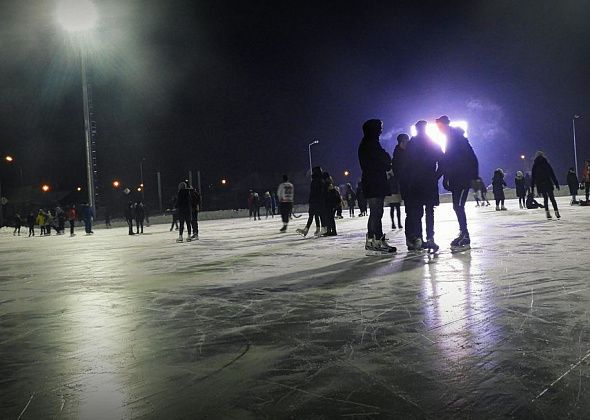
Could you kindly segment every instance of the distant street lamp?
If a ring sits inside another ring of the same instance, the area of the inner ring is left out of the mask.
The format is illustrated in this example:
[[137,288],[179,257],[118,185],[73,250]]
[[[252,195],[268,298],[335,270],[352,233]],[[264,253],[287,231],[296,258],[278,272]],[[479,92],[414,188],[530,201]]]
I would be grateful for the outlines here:
[[574,114],[572,119],[573,137],[574,156],[576,177],[577,175],[578,177],[578,163],[577,156],[576,137],[576,132],[575,121],[582,118],[582,116],[578,114]]
[[344,171],[344,176],[347,177],[350,175],[350,172],[347,170]]
[[227,180],[226,179],[222,179],[221,182],[222,185],[226,185],[227,184]]
[[523,166],[523,172],[527,173],[526,159],[525,161],[526,157],[524,154],[520,155],[520,158],[522,162]]
[[319,143],[319,141],[318,140],[314,140],[313,142],[308,145],[309,163],[310,172],[310,176],[311,176],[312,170],[312,161],[311,146],[312,146]]
[[76,191],[80,192],[81,190],[82,192],[82,187],[78,186],[76,189]]
[[12,162],[13,161],[13,157],[9,155],[7,156],[5,156],[5,160],[8,162]]
[[[22,166],[18,164],[17,163],[18,170],[19,169],[20,181],[20,185],[22,188],[23,184],[23,175]],[[13,164],[15,160],[13,156],[9,155],[8,155],[4,157],[4,160],[9,164]]]
[[48,192],[50,190],[50,186],[47,184],[43,184],[41,188],[43,192]]
[[115,188],[119,188],[120,184],[121,183],[117,180],[114,180],[112,183],[113,187]]
[[[74,35],[80,35],[87,33],[95,27],[98,17],[94,3],[89,0],[61,0],[58,5],[56,13],[57,21],[64,30]],[[81,70],[83,101],[84,120],[86,155],[86,165],[88,192],[88,204],[94,211],[95,207],[95,192],[91,135],[90,109],[86,65],[86,55],[82,44],[79,42],[79,49],[81,65]]]

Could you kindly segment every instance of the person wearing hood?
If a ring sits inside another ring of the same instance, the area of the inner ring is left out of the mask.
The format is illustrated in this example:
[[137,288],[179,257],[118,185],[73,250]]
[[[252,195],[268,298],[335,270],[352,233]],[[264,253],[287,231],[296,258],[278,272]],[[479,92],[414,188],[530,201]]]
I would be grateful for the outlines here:
[[463,130],[459,128],[451,127],[449,117],[444,115],[435,120],[440,133],[445,135],[447,139],[446,148],[443,161],[441,166],[443,175],[443,187],[452,193],[453,207],[456,214],[460,230],[458,237],[451,242],[451,249],[456,251],[465,250],[470,248],[470,236],[468,230],[465,209],[465,205],[472,181],[478,178],[478,160]]
[[126,222],[127,222],[129,231],[128,232],[129,235],[133,235],[135,234],[133,230],[133,222],[135,209],[134,208],[134,204],[132,200],[129,200],[126,205],[124,211],[124,215]]
[[325,220],[321,217],[325,214],[325,207],[326,185],[322,176],[323,172],[321,167],[317,166],[312,169],[309,199],[308,198],[309,210],[308,209],[309,215],[306,225],[303,229],[298,229],[295,231],[305,237],[308,233],[312,223],[315,219],[316,230],[314,234],[315,238],[321,236],[321,225],[320,220]]
[[346,189],[344,198],[347,204],[347,206],[349,210],[349,216],[354,218],[355,214],[356,195],[355,193],[351,183],[347,183],[346,185]]
[[134,210],[134,216],[136,224],[136,234],[143,234],[145,215],[145,211],[143,202],[140,200],[135,203]]
[[535,186],[537,188],[537,192],[543,196],[547,219],[551,219],[552,216],[548,206],[549,199],[551,201],[555,214],[555,215],[559,220],[560,216],[559,210],[554,195],[554,185],[559,190],[559,183],[556,177],[553,169],[542,151],[537,151],[532,168],[531,191],[534,193]]
[[579,181],[577,176],[573,167],[570,167],[567,176],[567,182],[572,199],[570,205],[574,205],[579,203],[576,198],[576,197],[578,193],[579,185]]
[[526,209],[526,195],[527,191],[526,182],[522,171],[517,171],[515,179],[516,194],[519,199],[519,205],[520,209]]
[[494,196],[496,203],[496,211],[505,211],[507,210],[504,204],[505,202],[505,196],[504,189],[507,185],[505,181],[505,176],[504,171],[500,168],[495,170],[492,180],[492,188]]
[[183,238],[184,228],[186,224],[187,236],[186,242],[190,242],[191,240],[192,227],[191,222],[191,211],[190,192],[187,186],[187,183],[183,181],[179,183],[178,188],[177,204],[179,223],[179,236],[176,242],[183,242]]
[[[417,251],[423,249],[427,249],[432,252],[438,251],[439,247],[434,241],[434,208],[439,205],[438,180],[441,174],[439,165],[444,156],[439,145],[432,140],[426,133],[427,121],[421,120],[415,124],[417,135],[411,138],[407,145],[404,169],[400,173],[402,189],[402,196],[404,200],[406,209],[406,242],[409,251]],[[422,219],[425,215],[426,226],[426,242],[423,238]]]
[[387,153],[380,144],[380,137],[383,131],[383,122],[378,119],[366,120],[362,127],[363,136],[358,149],[358,156],[362,174],[361,180],[370,211],[365,244],[365,250],[387,253],[394,253],[397,249],[388,244],[382,228],[382,218],[384,211],[384,199],[389,193],[389,187],[387,179],[387,173],[391,167],[391,159]]

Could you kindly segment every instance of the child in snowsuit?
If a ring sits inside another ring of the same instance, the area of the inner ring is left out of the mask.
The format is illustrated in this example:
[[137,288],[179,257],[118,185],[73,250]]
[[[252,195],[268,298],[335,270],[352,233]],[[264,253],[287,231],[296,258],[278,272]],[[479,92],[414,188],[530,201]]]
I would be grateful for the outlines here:
[[496,211],[503,211],[507,210],[504,205],[505,198],[504,189],[506,185],[504,178],[504,173],[502,169],[498,168],[494,173],[492,181],[493,192],[496,203]]

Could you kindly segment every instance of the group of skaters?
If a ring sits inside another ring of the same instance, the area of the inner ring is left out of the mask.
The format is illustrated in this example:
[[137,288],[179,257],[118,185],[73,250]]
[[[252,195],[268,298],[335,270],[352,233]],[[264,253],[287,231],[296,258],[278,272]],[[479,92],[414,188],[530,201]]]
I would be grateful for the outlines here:
[[277,205],[278,201],[277,196],[274,192],[266,191],[262,197],[256,192],[250,189],[248,196],[247,203],[249,212],[249,216],[250,220],[261,220],[261,208],[263,207],[265,210],[265,218],[268,219],[270,215],[272,219],[277,213]]
[[[200,193],[190,185],[188,181],[179,182],[177,195],[172,198],[171,206],[172,222],[170,227],[170,231],[179,230],[179,236],[176,241],[183,242],[184,238],[185,226],[187,234],[186,242],[190,242],[199,239],[199,232],[198,217],[202,201]],[[130,234],[132,234],[132,225],[130,225]]]
[[92,221],[94,216],[92,208],[86,204],[82,204],[80,214],[78,213],[75,205],[71,204],[65,210],[58,206],[54,209],[53,214],[50,209],[39,209],[36,213],[31,211],[24,221],[20,214],[16,213],[13,220],[14,224],[13,236],[21,236],[21,228],[24,224],[28,229],[28,237],[36,236],[35,227],[39,226],[39,236],[50,236],[53,229],[57,235],[61,235],[65,234],[66,224],[66,220],[69,224],[70,236],[75,236],[75,223],[79,216],[83,220],[85,227],[85,231],[87,235],[92,235]]
[[[128,200],[124,210],[124,217],[128,225],[129,230],[128,235],[143,234],[144,232],[144,221],[148,227],[149,225],[149,219],[147,216],[146,208],[142,200],[136,201],[132,200]],[[135,222],[136,230],[134,233],[134,223]],[[110,227],[110,220],[106,227]]]

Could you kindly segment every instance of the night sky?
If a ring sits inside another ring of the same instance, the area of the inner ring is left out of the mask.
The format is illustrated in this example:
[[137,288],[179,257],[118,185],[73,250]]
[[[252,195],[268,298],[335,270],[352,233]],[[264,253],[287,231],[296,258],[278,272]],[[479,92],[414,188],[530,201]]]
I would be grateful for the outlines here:
[[[307,145],[315,138],[321,143],[314,147],[314,161],[337,175],[347,168],[358,177],[357,149],[363,120],[380,117],[384,122],[384,144],[391,154],[396,135],[421,118],[431,120],[443,114],[470,122],[469,137],[480,160],[481,175],[488,180],[497,166],[507,169],[510,184],[515,171],[523,167],[518,156],[545,149],[562,183],[573,158],[571,117],[575,112],[588,117],[577,122],[580,162],[590,155],[590,47],[590,3],[577,0],[537,1],[356,2],[232,2],[96,0],[100,16],[99,26],[87,42],[97,125],[99,177],[104,184],[118,177],[128,184],[139,182],[139,161],[145,156],[146,180],[160,169],[165,184],[175,185],[187,171],[200,169],[209,183],[227,176],[233,183],[256,171],[267,176],[270,186],[280,182],[272,174],[304,172],[308,166]],[[55,1],[4,0],[0,4],[0,152],[13,154],[22,166],[26,183],[50,182],[63,190],[85,184],[81,85],[78,58],[73,41],[55,24]],[[4,167],[5,178],[16,174]]]

